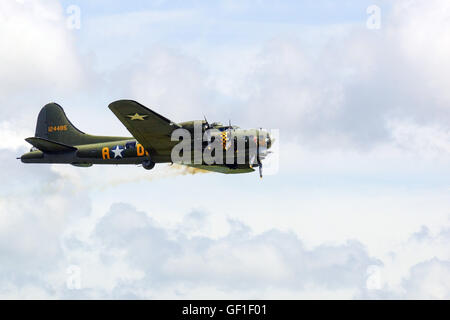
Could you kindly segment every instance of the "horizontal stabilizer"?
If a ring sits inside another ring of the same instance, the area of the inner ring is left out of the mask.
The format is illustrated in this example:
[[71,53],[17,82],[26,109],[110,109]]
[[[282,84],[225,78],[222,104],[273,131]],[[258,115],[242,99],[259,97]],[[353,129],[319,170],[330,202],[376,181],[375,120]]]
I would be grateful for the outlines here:
[[78,150],[74,147],[70,146],[60,143],[41,138],[34,137],[31,137],[24,140],[26,141],[38,149],[42,151],[47,153],[62,152],[73,151]]

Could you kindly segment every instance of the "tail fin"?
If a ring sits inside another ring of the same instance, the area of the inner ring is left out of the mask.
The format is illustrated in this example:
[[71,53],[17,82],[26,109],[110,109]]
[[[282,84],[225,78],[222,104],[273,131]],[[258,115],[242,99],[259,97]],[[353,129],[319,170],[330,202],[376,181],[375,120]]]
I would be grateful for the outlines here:
[[78,129],[70,122],[61,106],[56,103],[49,103],[43,107],[39,114],[37,122],[35,137],[40,138],[70,146],[104,142],[126,139],[127,138],[115,137],[110,137],[92,136],[84,133]]
[[55,103],[50,103],[43,107],[39,114],[36,129],[35,137],[66,144],[71,146],[79,144],[83,140],[85,134],[76,128],[68,119],[62,107]]

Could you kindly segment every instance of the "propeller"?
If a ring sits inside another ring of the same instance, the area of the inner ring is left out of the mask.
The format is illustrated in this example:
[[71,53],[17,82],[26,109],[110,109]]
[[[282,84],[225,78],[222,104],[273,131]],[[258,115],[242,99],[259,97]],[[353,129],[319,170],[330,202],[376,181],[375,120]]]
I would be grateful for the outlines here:
[[227,151],[231,146],[232,142],[232,131],[231,120],[229,120],[229,126],[227,130],[227,139],[226,145],[225,147]]
[[[259,174],[262,179],[263,173],[263,166],[262,162],[271,151],[268,151],[272,142],[272,141],[268,132],[269,131],[263,130],[261,127],[257,132],[257,136],[255,140],[257,144],[256,153],[256,159],[259,169]],[[254,157],[253,160],[254,162]]]
[[260,178],[262,178],[262,163],[260,155],[260,149],[259,142],[260,144],[259,137],[259,131],[257,131],[257,134],[253,141],[256,145],[256,155],[254,154],[252,154],[251,159],[250,157],[249,162],[250,168],[253,168],[253,163],[254,165],[256,159],[257,166],[258,164]]
[[211,132],[208,130],[212,127],[211,126],[208,121],[205,115],[204,116],[204,117],[206,124],[204,128],[204,130],[206,133],[206,138],[209,145],[211,142]]
[[260,160],[259,165],[259,171],[260,177],[262,180],[263,175],[262,174],[262,163]]
[[206,128],[208,129],[212,128],[211,127],[208,121],[207,120],[206,116],[204,114],[204,118],[206,123]]
[[[257,157],[256,157],[258,165],[260,178],[264,177],[263,176],[262,171],[262,162],[260,156],[260,131],[258,131],[257,134]],[[259,129],[262,130],[262,128]]]
[[251,155],[253,156],[251,157],[249,162],[250,168],[252,168],[255,161],[256,156],[255,155]]

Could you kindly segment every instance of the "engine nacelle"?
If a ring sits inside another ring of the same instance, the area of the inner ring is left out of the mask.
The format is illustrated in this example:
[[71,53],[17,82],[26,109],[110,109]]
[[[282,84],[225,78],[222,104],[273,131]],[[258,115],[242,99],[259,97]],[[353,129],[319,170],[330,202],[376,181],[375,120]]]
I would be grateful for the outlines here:
[[154,168],[155,164],[153,161],[149,160],[144,160],[142,164],[143,168],[147,170],[150,170]]

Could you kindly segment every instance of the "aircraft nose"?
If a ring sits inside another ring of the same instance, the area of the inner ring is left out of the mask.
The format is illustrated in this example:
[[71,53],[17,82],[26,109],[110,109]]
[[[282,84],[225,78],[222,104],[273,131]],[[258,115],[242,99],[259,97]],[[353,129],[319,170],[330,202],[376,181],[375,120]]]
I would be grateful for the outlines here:
[[270,149],[275,140],[269,133],[268,136],[268,149]]
[[264,129],[260,129],[259,132],[259,137],[260,145],[265,147],[267,149],[271,148],[272,145],[275,140],[270,133],[269,130]]
[[274,139],[270,134],[268,131],[266,137],[267,149],[270,149],[274,141]]

